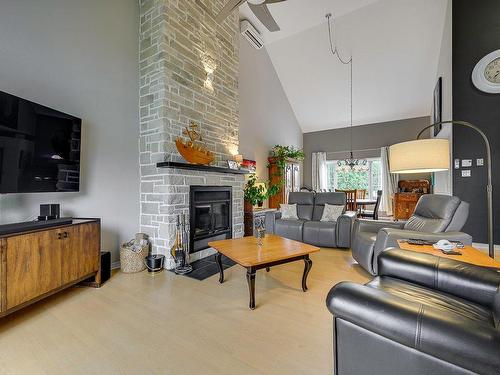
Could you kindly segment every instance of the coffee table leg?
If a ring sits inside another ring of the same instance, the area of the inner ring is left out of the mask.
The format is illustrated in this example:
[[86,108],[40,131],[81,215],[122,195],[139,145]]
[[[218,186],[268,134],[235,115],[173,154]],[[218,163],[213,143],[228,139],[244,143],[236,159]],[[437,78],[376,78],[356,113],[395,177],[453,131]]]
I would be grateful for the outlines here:
[[251,310],[255,309],[255,277],[256,273],[255,269],[251,268],[247,268],[247,272],[246,276],[249,290],[250,299],[249,303],[249,307]]
[[222,254],[218,252],[216,254],[216,261],[218,265],[220,274],[219,279],[219,283],[223,283],[224,279],[223,267],[222,262]]
[[302,279],[302,288],[305,293],[308,290],[306,282],[307,281],[307,277],[309,272],[312,267],[312,261],[310,260],[308,255],[304,256],[304,261],[305,265]]

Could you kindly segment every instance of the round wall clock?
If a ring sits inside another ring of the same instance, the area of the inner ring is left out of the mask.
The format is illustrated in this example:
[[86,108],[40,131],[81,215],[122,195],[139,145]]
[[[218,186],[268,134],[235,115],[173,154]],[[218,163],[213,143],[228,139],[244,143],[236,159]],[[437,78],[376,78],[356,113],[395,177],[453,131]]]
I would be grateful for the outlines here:
[[491,93],[500,93],[500,49],[490,53],[482,58],[476,65],[473,70],[472,75],[472,80],[474,85],[480,90],[484,92]]

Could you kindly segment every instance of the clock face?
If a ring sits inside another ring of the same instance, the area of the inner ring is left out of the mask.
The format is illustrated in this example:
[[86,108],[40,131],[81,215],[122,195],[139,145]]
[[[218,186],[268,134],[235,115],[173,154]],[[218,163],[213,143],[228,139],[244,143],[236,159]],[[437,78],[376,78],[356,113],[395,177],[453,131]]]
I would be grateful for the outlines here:
[[473,84],[480,90],[487,93],[496,94],[500,94],[500,49],[493,51],[480,59],[474,68],[471,76]]
[[496,84],[500,84],[500,57],[499,57],[489,63],[486,67],[484,73],[486,79],[490,82]]

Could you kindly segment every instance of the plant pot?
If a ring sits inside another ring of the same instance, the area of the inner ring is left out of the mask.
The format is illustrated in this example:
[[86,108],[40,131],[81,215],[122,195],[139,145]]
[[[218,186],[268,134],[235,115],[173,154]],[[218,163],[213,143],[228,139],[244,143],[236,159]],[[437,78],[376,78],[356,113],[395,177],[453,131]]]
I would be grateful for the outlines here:
[[253,210],[253,205],[249,202],[245,200],[244,203],[244,212],[252,212]]
[[260,209],[263,205],[263,201],[259,201],[257,204],[257,205]]

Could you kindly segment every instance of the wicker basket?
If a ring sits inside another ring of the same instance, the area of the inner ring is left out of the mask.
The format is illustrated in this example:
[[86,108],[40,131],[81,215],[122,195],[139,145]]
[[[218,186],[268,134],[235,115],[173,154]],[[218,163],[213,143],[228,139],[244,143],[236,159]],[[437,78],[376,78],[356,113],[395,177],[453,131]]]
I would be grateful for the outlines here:
[[144,260],[148,253],[149,247],[146,245],[142,246],[140,251],[134,251],[128,242],[121,245],[120,251],[120,255],[121,271],[124,273],[134,273],[143,271],[146,267]]

